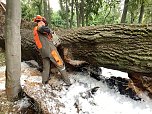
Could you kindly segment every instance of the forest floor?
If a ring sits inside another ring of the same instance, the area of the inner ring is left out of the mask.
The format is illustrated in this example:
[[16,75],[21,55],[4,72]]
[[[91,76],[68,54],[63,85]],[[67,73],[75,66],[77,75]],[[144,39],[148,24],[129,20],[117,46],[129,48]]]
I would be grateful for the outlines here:
[[[151,100],[146,100],[144,101],[136,96],[131,90],[126,90],[126,86],[128,82],[126,78],[116,77],[114,76],[119,76],[118,71],[117,72],[111,71],[108,73],[106,73],[106,69],[104,68],[102,73],[103,77],[105,73],[107,77],[109,73],[109,78],[107,78],[104,80],[98,81],[88,75],[88,73],[86,74],[82,72],[78,73],[76,72],[68,73],[70,74],[70,78],[73,82],[71,86],[68,88],[64,86],[61,91],[58,85],[53,87],[48,84],[46,86],[42,86],[44,88],[41,88],[41,76],[40,72],[34,67],[32,67],[27,63],[32,63],[32,64],[37,66],[37,63],[34,61],[30,61],[22,62],[21,67],[21,74],[22,72],[21,81],[21,85],[24,89],[25,91],[26,83],[30,88],[26,90],[28,90],[32,92],[31,98],[30,98],[25,95],[25,97],[13,103],[8,101],[7,100],[5,90],[5,61],[4,57],[5,57],[3,52],[1,52],[0,55],[0,64],[1,62],[0,69],[0,114],[37,114],[41,111],[42,107],[40,108],[35,101],[45,101],[43,106],[47,106],[47,109],[49,109],[53,106],[59,106],[57,107],[52,107],[54,108],[50,111],[56,111],[56,113],[54,114],[79,114],[77,113],[86,114],[99,114],[99,112],[105,114],[109,113],[110,114],[117,114],[119,113],[124,114],[128,113],[141,114],[145,113],[147,114],[151,114],[152,110],[151,107],[152,105]],[[93,93],[90,94],[90,90],[92,91],[94,87],[99,87],[97,92],[93,94]],[[35,92],[35,95],[40,95],[43,96],[36,99],[32,97]],[[42,92],[46,94],[38,94]],[[120,76],[125,74],[120,73]],[[51,81],[56,82],[52,79],[51,77]],[[119,95],[122,93],[124,95]],[[54,97],[49,97],[52,95]],[[60,79],[61,83],[63,82]],[[57,91],[60,90],[61,92]],[[114,72],[114,74],[111,73]],[[38,88],[40,87],[41,89]]]
[[[5,91],[5,67],[6,69],[5,64],[5,55],[3,51],[0,51],[0,114],[18,114],[16,113],[20,114],[23,114],[28,111],[28,113],[29,114],[35,114],[33,113],[37,114],[34,112],[32,112],[36,109],[38,112],[38,107],[35,106],[34,102],[32,102],[30,98],[26,97],[24,97],[24,98],[13,103],[8,101],[7,100],[7,99]],[[32,68],[28,68],[30,67],[26,65],[28,64],[22,63],[22,77],[20,78],[23,78],[21,81],[24,81],[24,78],[27,80],[28,76],[32,76],[36,77],[34,79],[36,78],[40,78],[40,75],[38,71]],[[29,79],[32,80],[32,78]],[[21,82],[23,83],[25,82]],[[77,83],[76,84],[77,86]],[[28,107],[28,110],[27,109]]]
[[[10,107],[13,107],[13,104],[12,103],[7,101],[7,99],[5,91],[5,86],[4,88],[5,82],[5,73],[4,72],[0,70],[0,114],[9,113],[11,110],[11,112],[15,109]],[[5,64],[5,55],[3,51],[1,49],[0,52],[0,65],[2,68]]]
[[[32,103],[31,99],[26,96],[20,100],[19,100],[15,102],[9,102],[7,99],[5,89],[5,67],[6,69],[5,64],[5,55],[3,51],[1,49],[0,52],[0,114],[24,114],[26,113],[31,114],[35,114],[32,111],[33,106],[32,108],[31,103]],[[26,108],[26,112],[25,110]]]
[[5,75],[4,70],[1,70],[5,68],[4,66],[5,64],[5,55],[3,51],[1,49],[0,52],[0,68],[1,66],[0,73],[0,114],[5,114],[3,113],[8,114],[11,112],[16,112],[17,108],[17,106],[15,109],[15,105],[11,102],[7,101],[7,99],[5,91]]

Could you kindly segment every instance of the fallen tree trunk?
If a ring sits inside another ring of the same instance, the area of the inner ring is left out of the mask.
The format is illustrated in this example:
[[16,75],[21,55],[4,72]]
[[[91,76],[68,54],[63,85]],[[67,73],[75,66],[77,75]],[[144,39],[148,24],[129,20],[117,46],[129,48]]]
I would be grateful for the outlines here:
[[[64,31],[60,31],[56,32],[60,37],[62,41],[61,45],[58,47],[61,55],[64,55],[65,62],[72,65],[79,65],[86,62],[94,66],[99,67],[105,67],[122,71],[128,72],[130,77],[135,85],[131,84],[131,88],[137,87],[142,89],[142,91],[147,91],[151,93],[151,85],[149,86],[152,76],[152,24],[147,25],[109,25],[101,26],[87,27]],[[36,60],[41,67],[42,63],[41,58],[33,40],[32,26],[28,26],[26,27],[22,27],[21,31],[22,41],[22,60]],[[1,24],[0,33],[0,46],[4,49],[4,24]],[[150,77],[150,79],[141,78],[139,77],[145,77],[143,76]],[[74,60],[84,60],[82,61],[71,61]],[[137,85],[142,85],[142,88]],[[140,83],[135,83],[138,81]]]
[[[148,73],[148,74],[152,72],[152,25],[107,25],[103,26],[98,26],[81,28],[72,30],[64,31],[57,32],[57,33],[60,37],[62,41],[62,46],[68,48],[69,53],[73,56],[68,57],[66,58],[71,58],[79,60],[84,60],[90,64],[92,65],[101,67],[101,66],[127,72],[137,72]],[[33,41],[33,37],[32,30],[28,29],[23,29],[21,30],[22,42],[22,59],[24,60],[28,60],[33,59],[37,61],[40,61],[40,57]],[[0,40],[0,44],[3,44],[4,37],[1,34]]]
[[70,31],[66,34],[60,34],[60,36],[62,36],[63,43],[64,47],[68,47],[74,58],[74,59],[78,59],[85,60],[89,63],[93,65],[101,67],[101,66],[127,72],[136,72],[151,73],[152,71],[152,25],[107,25],[105,26],[99,26],[82,28],[71,31]]

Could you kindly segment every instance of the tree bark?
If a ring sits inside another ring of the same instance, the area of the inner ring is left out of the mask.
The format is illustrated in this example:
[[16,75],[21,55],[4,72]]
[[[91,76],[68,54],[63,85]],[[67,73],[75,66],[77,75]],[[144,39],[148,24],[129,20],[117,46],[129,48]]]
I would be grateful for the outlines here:
[[93,65],[101,67],[101,66],[127,72],[135,72],[152,73],[152,61],[151,63],[152,58],[151,55],[152,55],[151,51],[152,47],[152,25],[106,25],[104,26],[100,26],[80,28],[72,31],[67,34],[59,34],[62,38],[62,45],[65,47],[69,48],[70,53],[72,54],[74,59],[85,60],[89,63]]
[[51,13],[52,12],[50,6],[50,1],[48,0],[48,6],[47,4],[48,14],[48,19],[49,23],[48,21],[49,27],[53,27],[51,26],[52,22],[51,24],[52,20]]
[[84,8],[85,4],[84,6],[84,0],[81,0],[80,9],[81,17],[82,27],[85,26],[84,17],[85,19],[84,14]]
[[20,79],[21,73],[21,40],[20,31],[21,13],[21,7],[20,0],[16,0],[10,1],[12,0],[7,0],[6,11],[6,27],[5,32],[6,40],[5,38],[6,60],[6,86],[6,92],[8,100],[13,101],[19,98],[19,94],[21,91]]
[[134,12],[132,10],[131,15],[131,21],[130,21],[132,25],[134,22]]
[[139,24],[143,22],[142,21],[144,14],[144,1],[142,1],[141,8],[140,9],[140,13],[138,22]]
[[[83,60],[95,66],[102,67],[100,66],[127,72],[133,72],[152,73],[152,61],[151,63],[152,57],[151,58],[152,52],[152,26],[151,24],[147,25],[125,25],[121,24],[123,25],[114,25],[96,26],[86,27],[70,30],[64,31],[60,31],[56,32],[60,37],[62,41],[61,45],[65,48],[68,48],[69,52],[73,56],[69,56],[73,59],[76,60]],[[41,63],[40,57],[33,41],[33,37],[32,30],[30,29],[23,29],[21,30],[22,40],[22,60],[29,60],[33,59],[40,62]],[[0,44],[3,40],[3,37],[0,37]]]
[[80,16],[79,11],[79,5],[78,0],[75,0],[76,8],[76,13],[77,23],[77,27],[80,27],[80,21],[79,16],[80,18],[79,14]]
[[67,30],[69,27],[68,14],[68,0],[66,0],[66,26]]
[[46,20],[49,20],[48,15],[48,9],[47,11],[48,7],[47,8],[48,4],[47,0],[43,0],[43,4],[44,12],[44,18],[45,16]]
[[73,22],[74,10],[73,12],[74,6],[74,0],[72,0],[71,7],[71,15],[70,24],[70,28],[72,28]]
[[124,5],[124,7],[121,19],[121,23],[125,23],[127,15],[128,10],[128,6],[129,0],[125,0]]

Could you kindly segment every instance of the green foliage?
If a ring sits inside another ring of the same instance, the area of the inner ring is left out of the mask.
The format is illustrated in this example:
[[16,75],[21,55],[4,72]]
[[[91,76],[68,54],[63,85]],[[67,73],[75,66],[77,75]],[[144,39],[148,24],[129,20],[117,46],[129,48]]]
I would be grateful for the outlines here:
[[43,0],[22,0],[21,2],[22,14],[22,18],[28,21],[31,21],[33,18],[34,17],[37,15],[44,15],[43,1],[42,3]]
[[[122,4],[121,0],[74,0],[74,2],[71,1],[73,0],[67,0],[67,11],[66,8],[66,0],[59,0],[60,7],[61,9],[60,11],[51,13],[51,22],[53,26],[61,27],[66,28],[66,24],[67,22],[70,26],[70,21],[73,28],[74,27],[78,26],[78,22],[79,23],[81,27],[83,22],[85,23],[85,26],[90,25],[109,24],[119,23],[122,13],[122,11],[120,10],[122,6],[119,4]],[[129,0],[127,18],[126,23],[138,23],[139,16],[140,12],[141,5],[144,1],[144,12],[143,23],[148,23],[152,22],[152,0]],[[43,8],[42,0],[22,0],[22,18],[27,19],[25,20],[31,21],[34,16],[38,14],[43,14],[44,6]],[[72,4],[73,2],[73,11],[71,11]],[[76,12],[76,8],[78,8],[78,12]],[[72,13],[74,15],[71,17]],[[81,17],[84,16],[84,19]],[[83,8],[82,6],[83,4]]]
[[52,21],[51,21],[53,26],[58,27],[65,28],[66,24],[65,22],[60,15],[60,11],[56,12],[55,11],[52,15]]
[[146,7],[146,10],[144,19],[144,23],[152,23],[152,5],[148,5],[150,6]]
[[145,10],[145,14],[143,23],[152,23],[152,0],[145,0],[145,6],[146,6]]
[[130,0],[129,3],[129,10],[127,19],[127,23],[132,23],[131,20],[132,17],[133,19],[133,23],[138,23],[139,15],[141,6],[144,1],[144,7],[145,5],[144,12],[143,23],[151,23],[152,21],[152,0]]
[[99,4],[103,6],[101,7],[99,7],[97,12],[93,12],[93,15],[91,15],[93,20],[89,20],[89,25],[93,25],[106,24],[112,24],[117,23],[119,22],[119,18],[121,14],[120,15],[120,11],[119,2],[117,0],[113,0],[109,1],[111,0],[107,1],[109,0],[105,0],[101,3]]

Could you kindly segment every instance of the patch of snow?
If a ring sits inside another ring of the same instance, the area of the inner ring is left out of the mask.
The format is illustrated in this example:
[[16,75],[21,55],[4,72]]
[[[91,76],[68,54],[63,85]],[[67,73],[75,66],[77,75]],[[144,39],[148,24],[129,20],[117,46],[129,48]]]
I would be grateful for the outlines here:
[[25,62],[22,62],[21,67],[21,71],[25,70],[30,67],[29,66],[29,64],[28,66]]
[[[132,99],[125,96],[121,95],[117,92],[111,89],[110,89],[104,84],[100,81],[98,81],[90,77],[89,75],[81,73],[75,73],[69,74],[70,76],[70,80],[71,80],[73,84],[68,88],[64,85],[63,88],[60,92],[55,90],[53,90],[53,92],[58,96],[54,97],[55,100],[50,99],[49,95],[45,93],[48,92],[52,91],[50,85],[46,85],[41,87],[39,86],[34,86],[32,89],[37,91],[37,94],[43,94],[45,98],[45,102],[48,108],[48,109],[53,110],[54,114],[58,112],[58,113],[63,114],[114,114],[152,114],[152,103],[150,99],[148,99],[140,101],[136,101]],[[42,79],[41,76],[30,76],[30,73],[26,72],[29,68],[32,69],[24,62],[22,62],[22,69],[23,73],[21,77],[21,85],[24,86],[26,80],[30,81],[31,82],[36,82],[41,83]],[[110,76],[119,76],[127,78],[127,74],[123,74],[123,73],[111,70],[104,68],[103,68],[102,75],[109,77]],[[89,90],[95,87],[100,87],[94,95],[89,95],[88,90]],[[64,104],[64,106],[60,107],[60,111],[56,110],[55,105],[56,107],[56,101],[58,101]],[[19,104],[20,107],[27,106],[29,104],[23,101]],[[5,71],[4,68],[0,67],[0,71]],[[6,84],[0,84],[0,89],[2,86]],[[39,93],[40,89],[42,90],[43,89],[42,93]]]
[[101,66],[102,71],[102,75],[109,78],[110,77],[112,76],[125,78],[129,79],[128,74],[127,73],[116,70],[109,69],[102,67]]
[[19,108],[18,110],[20,110],[24,108],[26,108],[30,106],[29,99],[30,98],[25,97],[24,98],[16,102],[16,103]]
[[0,72],[4,72],[6,68],[6,66],[1,66],[0,68]]
[[[62,91],[61,94],[62,97],[61,100],[65,105],[65,108],[63,108],[62,107],[61,112],[68,114],[77,114],[77,109],[79,112],[79,114],[121,114],[129,114],[127,113],[136,114],[141,114],[145,113],[146,114],[150,114],[152,113],[152,109],[150,108],[152,105],[151,101],[135,101],[129,98],[119,94],[114,91],[110,89],[105,85],[99,81],[94,80],[96,79],[88,78],[88,76],[84,76],[81,74],[79,74],[75,75],[71,74],[72,80],[75,80],[80,79],[77,81],[69,87],[68,91]],[[83,98],[80,94],[96,86],[100,87],[100,88],[93,97],[89,98]],[[75,104],[79,105],[78,106],[78,109],[75,108]]]
[[5,81],[1,81],[0,84],[0,91],[3,90],[5,90]]

